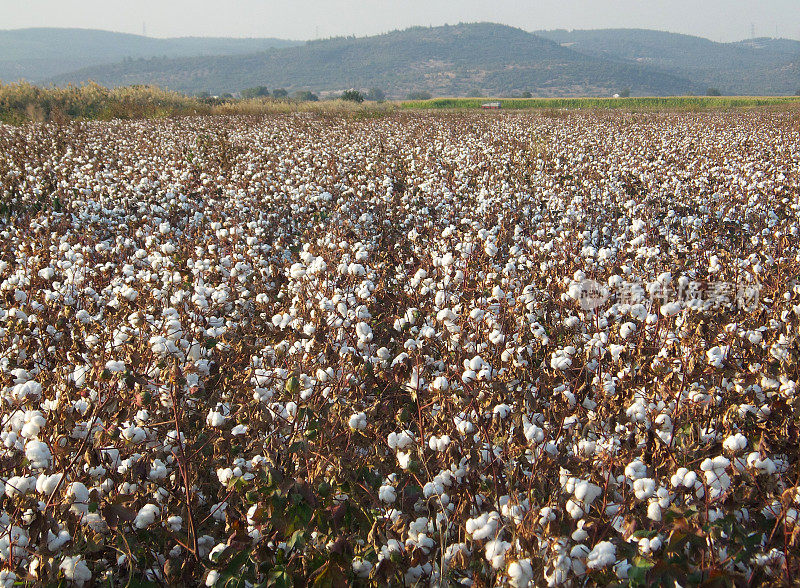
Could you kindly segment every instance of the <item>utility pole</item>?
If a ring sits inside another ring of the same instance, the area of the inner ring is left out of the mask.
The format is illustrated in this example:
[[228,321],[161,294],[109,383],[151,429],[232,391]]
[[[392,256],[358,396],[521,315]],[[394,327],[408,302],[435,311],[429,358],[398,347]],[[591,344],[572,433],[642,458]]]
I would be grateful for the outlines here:
[[756,32],[755,23],[751,23],[751,33],[750,37],[751,39],[755,39],[756,37]]

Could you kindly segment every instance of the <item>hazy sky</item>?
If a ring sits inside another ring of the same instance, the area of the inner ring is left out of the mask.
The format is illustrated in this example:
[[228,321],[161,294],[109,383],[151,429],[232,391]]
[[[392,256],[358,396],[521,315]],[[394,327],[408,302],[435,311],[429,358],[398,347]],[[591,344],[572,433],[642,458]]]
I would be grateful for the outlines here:
[[354,34],[360,36],[416,25],[454,24],[459,22],[490,21],[513,25],[525,29],[637,27],[658,29],[704,36],[716,40],[739,40],[750,36],[751,25],[755,26],[756,35],[800,38],[800,0],[406,0],[4,0],[0,0],[0,28],[15,28],[39,26],[97,28],[141,34],[145,24],[149,36],[203,36],[274,37],[302,39]]

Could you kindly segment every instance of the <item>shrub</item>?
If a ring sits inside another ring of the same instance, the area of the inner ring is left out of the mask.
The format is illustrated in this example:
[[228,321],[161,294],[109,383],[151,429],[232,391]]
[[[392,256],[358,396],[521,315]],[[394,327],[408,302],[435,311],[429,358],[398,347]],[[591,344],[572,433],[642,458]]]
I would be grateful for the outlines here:
[[358,103],[362,103],[364,100],[364,96],[358,91],[354,89],[351,89],[344,92],[341,96],[341,100]]
[[432,99],[432,95],[428,92],[422,91],[413,91],[408,94],[407,97],[408,100],[428,100]]

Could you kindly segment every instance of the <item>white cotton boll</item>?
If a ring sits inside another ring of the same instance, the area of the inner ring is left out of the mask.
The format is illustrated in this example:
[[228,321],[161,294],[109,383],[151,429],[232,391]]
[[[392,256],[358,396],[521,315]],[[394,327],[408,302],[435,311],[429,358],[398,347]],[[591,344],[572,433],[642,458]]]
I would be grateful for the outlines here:
[[468,369],[463,372],[462,376],[462,380],[465,384],[469,384],[477,380],[477,374],[474,370]]
[[751,344],[756,345],[760,344],[763,339],[761,332],[757,331],[751,331],[753,330],[747,332],[747,337]]
[[367,425],[367,418],[365,412],[359,412],[351,415],[348,421],[348,425],[351,430],[356,431],[362,431],[366,429]]
[[49,466],[51,459],[51,453],[49,447],[44,442],[37,440],[29,440],[25,446],[25,456],[31,464],[32,467],[36,469],[44,469]]
[[72,373],[71,378],[77,388],[82,388],[85,384],[86,377],[92,368],[88,365],[80,365],[75,367]]
[[451,438],[447,435],[440,436],[442,437],[431,436],[428,444],[430,449],[434,451],[441,452],[445,451],[451,442]]
[[84,514],[88,512],[88,508],[89,492],[87,487],[81,482],[72,482],[68,488],[66,494],[66,498],[72,503],[70,510],[76,514]]
[[227,419],[222,413],[214,410],[209,410],[206,420],[207,426],[219,428],[223,427]]
[[504,404],[499,404],[494,407],[492,413],[493,415],[498,417],[501,419],[505,419],[511,412],[511,408],[508,404],[502,403]]
[[491,564],[494,569],[499,569],[505,566],[505,553],[511,548],[511,543],[499,539],[495,539],[487,542],[485,549],[485,554],[487,561]]
[[614,362],[619,361],[621,353],[625,350],[625,345],[610,344],[608,348]]
[[495,257],[498,253],[498,249],[496,245],[491,241],[487,241],[485,245],[484,250],[487,256],[491,257]]
[[238,424],[231,429],[231,434],[234,436],[241,436],[247,434],[248,428],[248,426],[243,424]]
[[352,562],[352,568],[355,575],[360,578],[368,578],[371,571],[373,567],[373,564],[367,560],[362,559],[357,557]]
[[143,506],[138,512],[134,520],[134,525],[139,529],[143,529],[148,527],[153,524],[157,516],[159,516],[161,511],[156,505],[150,503]]
[[653,501],[648,504],[647,517],[651,520],[659,523],[662,519],[662,509],[657,501]]
[[32,380],[17,384],[12,388],[11,393],[12,397],[17,401],[25,401],[29,399],[34,399],[38,400],[41,396],[42,392],[41,384]]
[[149,479],[154,480],[161,480],[167,478],[168,471],[165,464],[159,459],[154,459],[154,460],[148,475]]
[[728,346],[715,346],[707,351],[706,353],[708,364],[716,368],[721,368],[723,364],[724,359],[728,351]]
[[627,339],[631,337],[636,331],[636,325],[631,322],[625,322],[620,328],[620,335],[623,339]]
[[49,281],[53,279],[55,275],[55,270],[51,267],[47,267],[42,269],[38,271],[38,276],[45,280]]
[[167,527],[173,532],[179,532],[182,528],[183,521],[182,517],[173,515],[168,518],[166,522]]
[[227,547],[227,543],[219,543],[211,550],[208,556],[209,560],[213,562],[216,562]]
[[402,450],[409,446],[413,441],[413,435],[410,431],[406,430],[399,433],[393,432],[388,435],[387,441],[390,448],[394,450]]
[[64,558],[59,567],[60,570],[64,573],[64,577],[79,586],[83,586],[87,582],[91,580],[92,574],[88,567],[81,556],[69,556]]
[[616,548],[610,541],[602,541],[593,548],[587,557],[586,566],[591,569],[601,569],[609,565],[613,565],[616,560]]
[[[4,489],[5,493],[10,499],[18,496],[24,496],[34,491],[36,486],[37,478],[30,476],[11,476],[5,482]],[[2,496],[3,487],[2,485],[2,481],[0,481],[0,496]]]
[[570,498],[565,505],[565,509],[572,519],[577,520],[581,519],[585,514],[584,510],[576,499]]
[[631,480],[635,480],[646,477],[647,473],[647,466],[638,458],[628,464],[625,469],[625,476]]
[[680,302],[674,301],[676,302],[670,302],[665,304],[660,307],[660,313],[665,317],[670,317],[674,316],[680,312],[681,306]]
[[432,383],[432,387],[434,391],[443,392],[447,391],[449,388],[449,383],[448,379],[444,376],[439,376],[434,379]]
[[65,544],[71,540],[71,536],[67,530],[62,529],[56,534],[49,530],[48,529],[47,548],[49,551],[54,553],[59,551]]
[[373,337],[373,333],[371,327],[365,322],[360,322],[356,324],[356,334],[359,340],[360,341],[366,343],[372,341]]
[[406,452],[398,451],[396,454],[397,461],[401,469],[406,470],[408,469],[411,461],[411,452]]
[[739,432],[735,434],[730,436],[723,442],[723,448],[733,453],[740,451],[746,448],[747,444],[747,438]]
[[125,371],[126,367],[124,362],[119,361],[110,360],[106,362],[105,367],[108,370],[113,373],[120,373]]
[[205,582],[205,586],[209,587],[213,587],[217,583],[221,577],[221,573],[216,570],[210,570],[207,575]]
[[590,508],[594,500],[602,493],[602,489],[598,486],[589,482],[582,480],[580,480],[575,483],[574,491],[574,495],[577,500],[583,503],[584,508],[586,509]]
[[747,458],[747,467],[751,469],[756,469],[758,473],[771,475],[777,472],[777,468],[773,460],[769,458],[761,459],[759,452],[751,452]]
[[395,502],[396,498],[396,492],[393,486],[387,484],[383,484],[379,489],[379,499],[384,502],[389,503]]
[[484,513],[477,517],[468,519],[466,523],[466,531],[471,536],[474,541],[479,541],[496,535],[500,517],[498,512],[494,511],[490,513]]
[[48,475],[43,473],[39,475],[36,481],[36,490],[38,493],[49,497],[55,490],[59,486],[64,475],[63,473],[59,473]]
[[646,499],[653,495],[655,488],[655,481],[650,478],[641,478],[635,480],[633,484],[634,493],[637,499],[642,500]]
[[292,279],[298,279],[303,278],[306,274],[306,268],[300,263],[294,263],[289,270],[289,274]]

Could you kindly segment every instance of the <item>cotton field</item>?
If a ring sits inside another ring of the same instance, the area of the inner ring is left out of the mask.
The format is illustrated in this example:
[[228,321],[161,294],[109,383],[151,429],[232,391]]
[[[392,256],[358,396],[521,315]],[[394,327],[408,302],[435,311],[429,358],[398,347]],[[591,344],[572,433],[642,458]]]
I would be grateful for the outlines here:
[[790,110],[691,113],[394,114],[371,120],[303,114],[263,117],[196,117],[159,121],[0,126],[0,452],[0,585],[64,582],[76,585],[356,585],[511,586],[788,584],[800,580],[800,390],[800,217],[800,118]]

